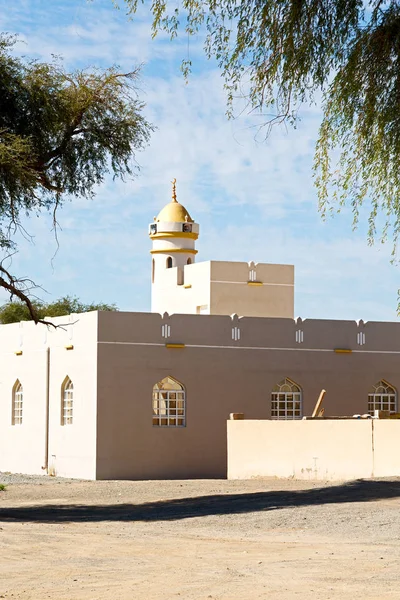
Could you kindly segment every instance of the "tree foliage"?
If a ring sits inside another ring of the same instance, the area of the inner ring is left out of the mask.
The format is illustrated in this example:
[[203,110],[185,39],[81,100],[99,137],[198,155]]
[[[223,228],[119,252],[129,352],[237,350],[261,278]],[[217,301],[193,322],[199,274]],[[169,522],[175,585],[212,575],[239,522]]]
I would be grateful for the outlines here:
[[[72,313],[81,313],[91,311],[117,311],[118,309],[115,304],[95,303],[86,304],[81,302],[77,297],[65,296],[53,302],[48,303],[37,301],[32,301],[35,313],[39,319],[44,320],[49,317],[55,317],[68,315]],[[6,324],[32,320],[31,312],[25,302],[19,301],[13,301],[7,303],[0,307],[0,324]]]
[[0,285],[10,293],[26,303],[34,319],[34,305],[29,302],[29,291],[32,281],[18,279],[6,268],[4,259],[16,250],[15,234],[21,227],[21,216],[51,211],[55,229],[57,225],[57,208],[68,199],[93,196],[95,187],[103,181],[105,175],[110,172],[116,177],[133,176],[137,168],[134,154],[147,144],[152,128],[142,114],[143,106],[136,95],[135,82],[139,72],[122,73],[115,67],[104,70],[82,70],[68,73],[59,59],[48,63],[16,57],[13,52],[14,38],[0,34],[0,247],[5,255],[0,264]]
[[[228,112],[232,117],[235,98],[246,91],[249,108],[264,115],[263,125],[267,134],[274,123],[288,122],[296,125],[299,107],[303,102],[312,103],[321,91],[323,95],[323,118],[315,153],[315,178],[322,214],[338,209],[345,204],[351,206],[356,226],[361,206],[370,203],[369,240],[372,244],[377,231],[377,217],[382,214],[385,223],[381,232],[383,241],[390,230],[396,244],[400,230],[400,125],[399,112],[400,90],[400,3],[396,0],[252,0],[183,0],[178,9],[175,2],[154,0],[152,4],[154,36],[159,30],[167,30],[173,38],[182,30],[189,36],[206,29],[205,49],[207,56],[216,58],[224,76],[228,100]],[[137,11],[139,0],[125,0],[131,14]],[[190,72],[190,59],[182,62],[185,73]]]

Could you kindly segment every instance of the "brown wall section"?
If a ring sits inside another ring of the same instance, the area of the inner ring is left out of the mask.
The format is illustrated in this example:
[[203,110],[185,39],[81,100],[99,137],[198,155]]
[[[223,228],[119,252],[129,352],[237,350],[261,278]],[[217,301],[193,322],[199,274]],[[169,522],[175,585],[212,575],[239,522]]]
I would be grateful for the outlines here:
[[[293,318],[294,314],[294,269],[293,265],[260,264],[236,262],[211,261],[210,306],[210,313],[214,315],[230,315],[234,313],[245,316],[256,317]],[[251,272],[256,279],[249,282]]]
[[[400,324],[335,321],[277,319],[184,315],[162,316],[155,314],[131,313],[99,313],[97,468],[97,478],[157,478],[222,477],[226,475],[226,421],[230,412],[243,412],[248,419],[265,419],[270,417],[271,388],[285,377],[289,377],[301,386],[303,394],[303,414],[311,414],[321,388],[327,389],[325,408],[327,416],[367,412],[367,396],[373,384],[383,378],[400,390]],[[152,386],[168,374],[184,384],[187,395],[187,426],[183,428],[158,428],[152,426]],[[162,335],[162,324],[170,324],[170,337],[166,340]],[[165,343],[183,343],[183,349],[167,349]],[[348,348],[354,351],[349,354],[336,354],[334,348]],[[233,327],[240,328],[240,340],[232,340]],[[357,333],[365,332],[365,344],[359,346]],[[303,330],[304,343],[296,343],[296,333]],[[391,351],[382,352],[389,335]]]

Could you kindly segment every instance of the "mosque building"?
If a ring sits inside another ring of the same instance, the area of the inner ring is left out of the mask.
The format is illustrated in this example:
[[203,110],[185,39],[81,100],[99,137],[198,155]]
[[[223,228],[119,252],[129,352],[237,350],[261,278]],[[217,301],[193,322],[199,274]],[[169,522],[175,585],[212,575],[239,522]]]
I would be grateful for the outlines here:
[[46,474],[91,479],[141,479],[226,477],[226,425],[230,413],[244,413],[246,419],[294,420],[311,414],[321,389],[326,389],[325,415],[345,415],[383,410],[397,412],[400,381],[400,323],[304,319],[294,317],[294,266],[288,265],[219,261],[197,262],[196,242],[201,231],[184,206],[177,201],[175,181],[171,200],[151,222],[151,313],[117,312],[91,312],[50,319],[58,328],[24,322],[0,326],[2,357],[0,372],[0,471]]

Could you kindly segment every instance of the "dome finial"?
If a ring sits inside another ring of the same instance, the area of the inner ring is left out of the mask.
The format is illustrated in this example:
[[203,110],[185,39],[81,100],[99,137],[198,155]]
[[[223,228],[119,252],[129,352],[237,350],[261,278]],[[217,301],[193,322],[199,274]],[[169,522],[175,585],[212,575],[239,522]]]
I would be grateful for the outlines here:
[[172,200],[173,202],[177,202],[176,191],[176,178],[174,178],[171,183],[172,183]]

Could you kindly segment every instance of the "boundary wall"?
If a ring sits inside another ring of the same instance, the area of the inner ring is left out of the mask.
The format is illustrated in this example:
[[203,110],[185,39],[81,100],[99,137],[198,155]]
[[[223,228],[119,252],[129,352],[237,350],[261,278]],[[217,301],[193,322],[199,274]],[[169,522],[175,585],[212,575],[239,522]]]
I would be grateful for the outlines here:
[[259,477],[268,477],[291,478],[305,480],[341,481],[362,478],[400,476],[400,420],[350,420],[286,421],[276,421],[260,420],[228,421],[227,430],[228,452],[228,479],[247,479]]

